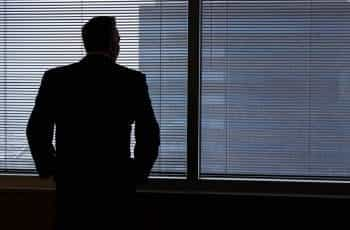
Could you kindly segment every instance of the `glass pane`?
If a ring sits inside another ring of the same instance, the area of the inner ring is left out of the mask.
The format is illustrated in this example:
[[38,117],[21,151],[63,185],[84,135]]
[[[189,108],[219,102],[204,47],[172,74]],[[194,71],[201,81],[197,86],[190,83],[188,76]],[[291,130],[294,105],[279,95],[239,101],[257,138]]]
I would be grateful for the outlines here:
[[302,1],[209,1],[203,0],[202,5],[202,73],[201,103],[202,107],[201,122],[201,175],[205,177],[262,176],[285,176],[346,177],[350,176],[350,156],[346,151],[349,147],[350,124],[348,90],[350,34],[350,3],[343,1],[324,1],[320,2]]
[[[0,96],[0,104],[1,108],[0,123],[1,144],[0,157],[4,157],[6,149],[7,158],[6,164],[9,170],[21,171],[25,170],[34,172],[34,165],[29,151],[25,133],[26,126],[43,73],[50,68],[64,65],[78,61],[85,55],[81,38],[81,27],[90,17],[102,15],[115,16],[121,37],[121,53],[117,63],[145,72],[156,115],[161,127],[161,141],[160,156],[153,170],[153,175],[185,175],[186,164],[187,77],[187,1],[129,1],[125,0],[113,1],[94,1],[88,0],[60,1],[56,0],[36,1],[29,1],[6,1],[6,9],[2,8],[3,16],[0,27],[4,28],[6,15],[6,35],[0,37],[6,40],[6,46],[2,51],[2,66],[0,70],[4,72],[0,80],[2,88],[6,88]],[[0,46],[5,46],[5,41],[0,40]],[[6,162],[2,160],[0,164],[0,169],[4,168],[1,164]]]

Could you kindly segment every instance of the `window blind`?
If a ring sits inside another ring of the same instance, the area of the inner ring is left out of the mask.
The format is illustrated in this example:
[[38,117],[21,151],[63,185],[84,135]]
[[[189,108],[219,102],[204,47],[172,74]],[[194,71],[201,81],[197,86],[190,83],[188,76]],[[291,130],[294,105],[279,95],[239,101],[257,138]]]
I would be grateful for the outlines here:
[[201,81],[201,149],[200,172],[202,177],[237,177],[338,178],[342,179],[350,177],[350,10],[350,2],[337,0],[321,1],[261,1],[203,0],[201,11],[202,60]]
[[161,140],[160,155],[153,169],[153,175],[184,175],[186,166],[186,149],[187,51],[187,1],[158,1],[121,0],[115,1],[105,0],[101,1],[81,0],[47,0],[43,1],[25,0],[1,0],[0,34],[1,60],[0,94],[0,171],[6,173],[35,173],[34,164],[30,154],[25,134],[25,129],[43,73],[47,69],[72,63],[78,61],[85,55],[81,38],[81,26],[94,16],[115,16],[121,39],[121,52],[117,63],[145,72],[154,108],[161,129]]

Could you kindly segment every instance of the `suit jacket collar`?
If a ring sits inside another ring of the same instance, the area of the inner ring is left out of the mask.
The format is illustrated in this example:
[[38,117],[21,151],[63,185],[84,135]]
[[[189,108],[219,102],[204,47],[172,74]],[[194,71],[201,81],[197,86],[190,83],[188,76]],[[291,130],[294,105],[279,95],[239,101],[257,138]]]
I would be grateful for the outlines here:
[[98,63],[108,63],[112,64],[114,63],[112,59],[112,58],[109,57],[105,55],[101,54],[87,54],[81,61],[81,62]]

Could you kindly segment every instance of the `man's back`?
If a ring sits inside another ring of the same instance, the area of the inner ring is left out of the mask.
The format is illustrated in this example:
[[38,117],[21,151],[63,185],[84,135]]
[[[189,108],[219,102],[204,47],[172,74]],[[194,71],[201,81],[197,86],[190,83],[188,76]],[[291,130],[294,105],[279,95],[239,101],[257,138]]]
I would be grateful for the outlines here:
[[[58,171],[58,176],[62,173],[68,173],[72,178],[75,175],[80,175],[79,171],[83,170],[89,173],[88,169],[95,174],[114,174],[126,165],[130,157],[130,131],[131,125],[135,120],[136,113],[139,105],[142,101],[142,91],[140,91],[143,77],[139,72],[133,71],[112,63],[103,57],[95,56],[88,56],[78,63],[65,67],[52,70],[47,73],[49,87],[52,92],[52,100],[55,105],[53,109],[53,114],[56,125],[56,145],[58,164],[64,165],[64,172]],[[131,175],[122,170],[126,176]]]
[[[131,206],[135,189],[135,170],[133,160],[130,159],[130,138],[131,124],[136,122],[136,155],[149,161],[142,164],[146,167],[141,169],[138,178],[142,174],[147,174],[158,152],[159,138],[158,126],[153,113],[148,93],[144,75],[140,73],[115,64],[109,59],[100,55],[88,55],[81,61],[71,65],[50,70],[45,73],[32,115],[28,125],[28,138],[33,156],[37,163],[38,170],[55,176],[57,188],[58,221],[71,227],[98,225],[104,223],[112,224],[131,216]],[[56,124],[56,148],[54,160],[50,161],[42,157],[50,151],[49,143],[52,124]]]

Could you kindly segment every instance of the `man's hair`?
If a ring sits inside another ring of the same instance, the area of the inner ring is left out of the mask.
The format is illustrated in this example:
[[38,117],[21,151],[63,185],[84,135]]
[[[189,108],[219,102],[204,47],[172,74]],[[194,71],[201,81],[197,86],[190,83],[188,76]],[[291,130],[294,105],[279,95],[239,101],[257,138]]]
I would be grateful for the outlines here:
[[115,18],[110,16],[99,16],[91,19],[83,26],[82,31],[82,36],[84,45],[87,52],[105,50],[109,48],[110,48],[112,39],[113,38],[113,34],[116,29],[116,25]]

